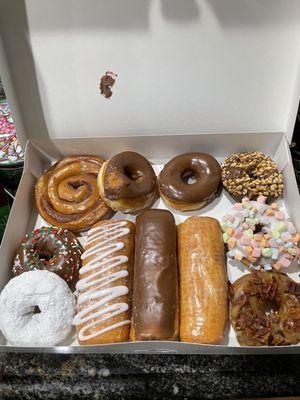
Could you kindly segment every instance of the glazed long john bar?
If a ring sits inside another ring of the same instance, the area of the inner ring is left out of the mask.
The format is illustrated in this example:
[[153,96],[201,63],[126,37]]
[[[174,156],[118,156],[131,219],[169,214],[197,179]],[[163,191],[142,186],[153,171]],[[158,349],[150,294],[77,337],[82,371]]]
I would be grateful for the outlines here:
[[180,316],[181,320],[180,327],[180,335],[181,341],[187,342],[198,343],[217,344],[221,342],[228,320],[227,279],[224,246],[222,241],[221,230],[220,226],[217,220],[209,217],[190,217],[183,223],[178,226],[179,267],[180,275]]

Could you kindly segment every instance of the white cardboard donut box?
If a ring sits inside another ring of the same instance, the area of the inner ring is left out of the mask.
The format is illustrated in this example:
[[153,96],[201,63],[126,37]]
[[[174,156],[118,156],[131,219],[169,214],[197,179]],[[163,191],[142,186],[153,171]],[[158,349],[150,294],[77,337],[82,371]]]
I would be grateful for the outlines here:
[[[165,162],[174,156],[189,151],[208,152],[221,161],[227,156],[236,152],[258,150],[273,157],[284,177],[285,191],[281,202],[300,231],[300,202],[289,149],[300,95],[300,2],[296,0],[263,0],[259,2],[240,0],[199,0],[166,2],[162,0],[126,0],[126,4],[117,0],[53,0],[49,2],[37,0],[0,1],[0,72],[11,107],[20,141],[26,150],[24,172],[15,199],[0,250],[0,284],[1,290],[12,276],[11,271],[15,250],[26,233],[44,224],[34,205],[34,185],[44,169],[63,156],[73,154],[95,154],[106,158],[125,150],[137,151],[149,159],[158,173]],[[75,353],[121,353],[268,354],[300,353],[300,346],[266,347],[240,347],[230,326],[221,345],[206,345],[156,341],[94,346],[79,346],[73,333],[63,344],[52,347],[12,347],[2,336],[0,351]],[[208,215],[219,219],[232,208],[233,200],[223,191],[220,197],[208,206],[196,212],[174,214],[177,224],[191,215]],[[100,77],[108,70],[118,74],[111,99],[102,98],[99,89]],[[228,277],[231,282],[247,272],[228,263]],[[288,275],[299,282],[299,266],[288,269]],[[135,219],[118,213],[113,218]],[[165,208],[159,199],[154,207]]]

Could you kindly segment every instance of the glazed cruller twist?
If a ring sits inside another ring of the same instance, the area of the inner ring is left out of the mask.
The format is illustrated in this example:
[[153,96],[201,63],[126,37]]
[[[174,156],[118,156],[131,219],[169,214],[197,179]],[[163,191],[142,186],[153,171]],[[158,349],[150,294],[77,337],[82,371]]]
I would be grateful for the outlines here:
[[41,176],[37,183],[35,190],[35,197],[38,210],[41,215],[46,221],[52,225],[75,232],[83,231],[88,229],[97,222],[110,216],[112,212],[110,208],[101,200],[97,186],[97,176],[103,163],[101,158],[93,156],[72,156],[62,159],[56,163]]

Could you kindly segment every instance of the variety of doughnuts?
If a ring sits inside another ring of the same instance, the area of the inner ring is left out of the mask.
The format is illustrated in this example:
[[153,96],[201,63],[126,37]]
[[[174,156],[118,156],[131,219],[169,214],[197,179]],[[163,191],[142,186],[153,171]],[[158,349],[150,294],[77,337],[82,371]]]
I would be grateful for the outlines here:
[[61,228],[51,227],[43,227],[33,231],[25,237],[17,250],[15,258],[13,262],[13,274],[16,276],[24,272],[34,270],[40,270],[44,269],[57,274],[69,284],[78,280],[78,272],[81,265],[81,255],[83,251],[81,244],[71,232]]
[[219,164],[215,158],[208,154],[192,152],[194,153],[186,153],[178,156],[169,161],[164,167],[159,176],[158,180],[159,192],[166,205],[181,211],[186,211],[197,210],[203,207],[216,198],[220,192],[221,180],[221,169]]
[[111,209],[101,200],[97,186],[97,176],[103,163],[101,158],[93,156],[72,156],[63,159],[57,162],[40,177],[35,188],[35,195],[36,205],[40,214],[49,224],[76,232],[88,230],[92,225],[101,220],[109,217],[112,213]]
[[262,272],[257,272],[245,275],[235,281],[230,290],[231,306],[231,319],[238,341],[241,345],[252,346],[286,345],[297,344],[300,340],[300,285],[282,273]]
[[10,344],[21,346],[53,346],[62,341],[70,334],[74,315],[75,305],[75,299],[71,291],[65,281],[60,278],[57,274],[44,270],[35,270],[26,272],[10,280],[1,292],[0,299],[0,329]]
[[285,268],[289,267],[292,261],[300,258],[300,249],[298,244],[300,240],[300,235],[291,221],[286,217],[284,212],[280,211],[277,202],[270,205],[265,204],[266,197],[260,195],[256,201],[251,201],[247,198],[243,198],[241,203],[235,203],[233,210],[223,217],[222,226],[223,232],[223,239],[228,248],[228,257],[240,261],[247,266],[251,268],[269,270],[274,269],[278,271]]
[[132,322],[130,337],[132,341],[155,340],[177,340],[179,331],[179,309],[178,286],[177,250],[176,227],[173,215],[167,210],[156,210],[149,210],[139,215],[136,220],[136,243],[134,273],[133,290],[133,299]]
[[147,159],[135,152],[127,151],[114,156],[102,165],[98,178],[98,185],[101,197],[110,208],[117,211],[121,211],[127,213],[136,213],[151,206],[155,200],[157,195],[157,179],[153,168]]
[[[166,164],[157,179],[151,164],[141,155],[129,151],[118,154],[105,162],[100,157],[88,156],[68,157],[57,162],[39,178],[35,191],[36,204],[41,217],[54,226],[38,228],[26,236],[17,250],[13,265],[14,278],[5,286],[0,296],[0,328],[10,344],[24,346],[50,346],[62,342],[71,332],[72,324],[76,326],[78,344],[92,345],[134,341],[159,340],[178,340],[191,343],[218,344],[222,342],[228,321],[228,291],[224,241],[228,257],[240,261],[254,271],[240,278],[230,285],[230,319],[240,345],[259,346],[296,344],[300,342],[300,285],[282,273],[274,272],[289,267],[292,262],[300,259],[300,236],[292,222],[274,200],[282,195],[283,187],[282,177],[272,159],[259,152],[241,153],[228,157],[221,167],[211,155],[199,153],[188,153],[175,157]],[[225,188],[238,201],[230,212],[224,216],[221,223],[211,217],[191,217],[177,227],[170,211],[155,209],[144,211],[152,206],[159,192],[166,205],[178,211],[198,210],[219,195],[221,179]],[[125,220],[101,221],[110,217],[114,210],[135,214],[142,211],[135,223]],[[84,251],[74,233],[88,230]],[[77,304],[69,288],[76,284]]]
[[222,172],[222,179],[223,185],[228,192],[236,201],[240,202],[243,197],[247,197],[251,200],[255,200],[260,196],[264,196],[268,198],[268,202],[271,202],[282,195],[284,186],[282,174],[278,170],[276,163],[270,157],[265,155],[258,151],[252,152],[244,152],[227,157],[221,166]]
[[135,225],[130,221],[102,221],[95,225],[88,233],[88,237],[85,246],[85,251],[82,256],[83,265],[80,271],[80,279],[76,287],[79,292],[77,300],[77,313],[74,319],[79,343],[83,345],[88,345],[106,343],[122,342],[129,339],[131,303],[131,293],[132,269],[134,246]]
[[221,228],[218,221],[209,217],[190,217],[183,223],[178,226],[179,267],[180,279],[180,339],[185,342],[198,343],[217,344],[221,342],[228,322],[228,308],[227,275],[225,259],[224,246],[222,240]]

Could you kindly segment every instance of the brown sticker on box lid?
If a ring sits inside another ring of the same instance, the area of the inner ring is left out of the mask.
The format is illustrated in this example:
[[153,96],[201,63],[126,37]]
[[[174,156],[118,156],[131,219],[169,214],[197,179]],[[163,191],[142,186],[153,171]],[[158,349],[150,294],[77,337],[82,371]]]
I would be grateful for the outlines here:
[[115,78],[118,76],[112,72],[108,71],[101,77],[100,84],[100,92],[105,98],[109,98],[111,97],[113,93],[111,89],[115,82]]

